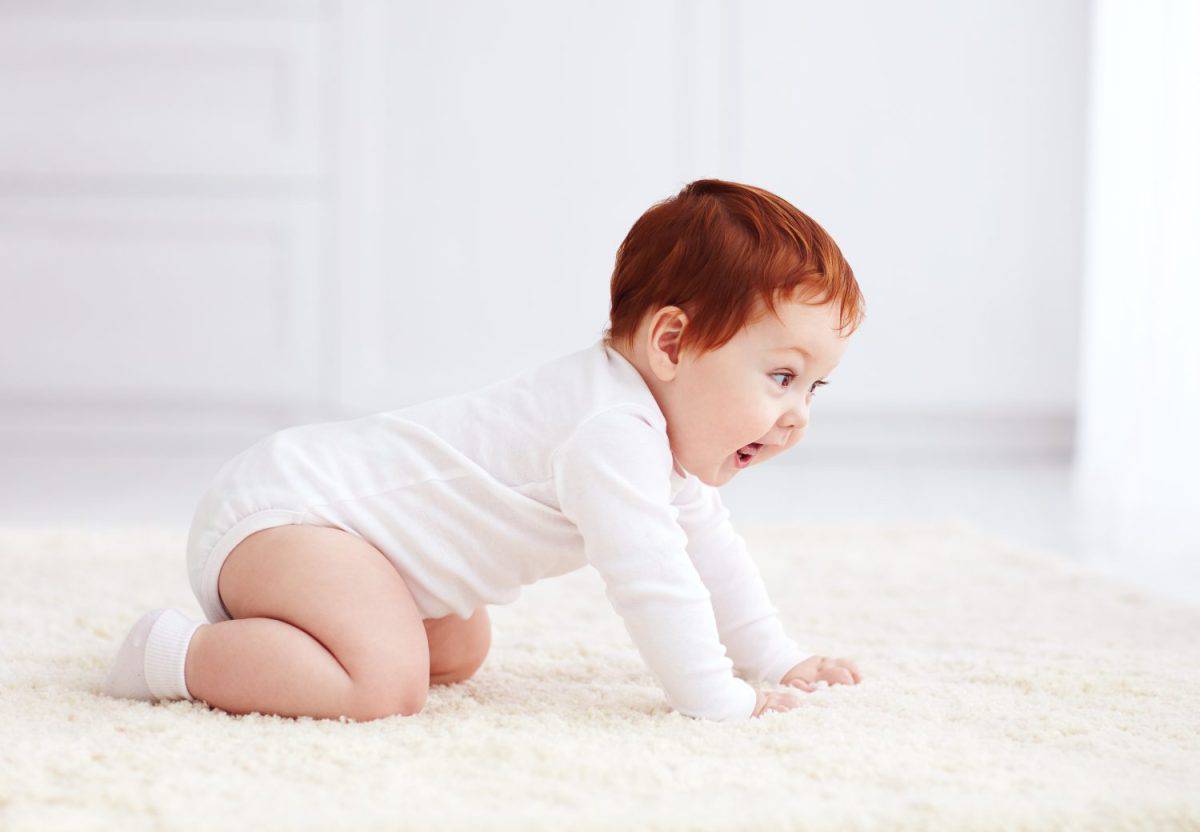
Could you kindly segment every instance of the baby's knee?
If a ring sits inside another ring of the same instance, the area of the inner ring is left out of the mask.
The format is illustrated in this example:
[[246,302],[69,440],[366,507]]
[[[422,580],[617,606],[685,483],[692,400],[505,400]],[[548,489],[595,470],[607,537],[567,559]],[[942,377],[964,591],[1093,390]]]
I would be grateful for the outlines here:
[[426,703],[430,683],[428,673],[428,654],[422,642],[419,649],[395,650],[381,650],[361,662],[352,679],[351,716],[359,721],[368,721],[397,715],[410,716],[420,712]]
[[359,722],[369,721],[395,716],[411,716],[420,712],[426,703],[428,695],[428,684],[410,684],[399,687],[392,685],[356,683],[347,715]]

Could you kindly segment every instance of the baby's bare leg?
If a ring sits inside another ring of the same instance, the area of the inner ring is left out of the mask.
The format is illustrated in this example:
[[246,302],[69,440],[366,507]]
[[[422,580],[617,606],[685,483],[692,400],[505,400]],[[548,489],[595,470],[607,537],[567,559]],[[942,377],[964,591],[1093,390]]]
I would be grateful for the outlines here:
[[424,706],[429,686],[429,648],[421,616],[401,576],[378,550],[358,537],[336,529],[304,525],[290,525],[261,530],[240,543],[223,564],[218,583],[222,600],[235,619],[199,627],[188,652],[185,669],[186,684],[194,697],[231,713],[261,713],[334,719],[343,715],[362,721],[397,714],[414,714]]
[[285,622],[270,618],[246,618],[203,625],[195,632],[186,657],[185,676],[189,692],[196,698],[234,714],[257,712],[293,716],[305,715],[322,718],[336,718],[342,714],[348,715],[354,688],[354,682],[330,652],[305,631]]
[[453,684],[470,678],[484,662],[489,651],[491,642],[491,621],[486,606],[481,606],[467,619],[454,615],[433,619],[425,619],[424,623],[430,652],[430,685]]

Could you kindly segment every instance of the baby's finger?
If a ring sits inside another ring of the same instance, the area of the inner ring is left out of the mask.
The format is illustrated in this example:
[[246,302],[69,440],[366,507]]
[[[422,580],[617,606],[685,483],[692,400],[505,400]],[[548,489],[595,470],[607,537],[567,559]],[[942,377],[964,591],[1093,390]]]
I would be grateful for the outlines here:
[[807,692],[812,692],[815,690],[815,686],[811,683],[803,679],[797,678],[790,681],[788,685],[801,689]]
[[829,680],[830,684],[840,683],[845,684],[854,684],[853,678],[849,670],[843,667],[836,667],[831,671]]
[[800,706],[801,702],[794,694],[788,693],[781,693],[780,698],[784,704],[785,709],[788,710]]
[[837,661],[844,667],[849,670],[853,678],[855,684],[861,682],[862,676],[855,662],[849,659],[843,658],[839,658]]
[[849,671],[844,668],[836,666],[831,666],[823,669],[820,674],[820,678],[825,681],[830,685],[841,683],[848,683],[850,679]]
[[764,711],[779,712],[785,712],[799,706],[800,702],[793,694],[777,692],[773,692],[766,695],[766,703],[763,709]]

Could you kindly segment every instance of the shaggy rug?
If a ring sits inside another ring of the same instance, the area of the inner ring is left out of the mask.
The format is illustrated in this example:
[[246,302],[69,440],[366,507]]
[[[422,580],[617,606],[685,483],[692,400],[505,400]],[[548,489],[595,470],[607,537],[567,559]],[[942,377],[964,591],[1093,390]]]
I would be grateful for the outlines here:
[[671,712],[605,598],[599,575],[589,568],[526,588],[519,602],[490,609],[495,627],[492,652],[474,679],[433,689],[422,713],[366,723],[227,714],[198,702],[147,703],[109,698],[98,691],[110,659],[129,626],[146,608],[174,605],[199,618],[182,563],[186,530],[141,528],[99,531],[0,529],[0,830],[166,829],[527,830],[548,829],[1200,829],[1200,608],[1161,599],[1055,556],[989,538],[967,524],[931,526],[761,527],[743,530],[791,635],[815,653],[855,658],[865,677],[859,686],[821,686],[796,709],[735,725],[698,721]]

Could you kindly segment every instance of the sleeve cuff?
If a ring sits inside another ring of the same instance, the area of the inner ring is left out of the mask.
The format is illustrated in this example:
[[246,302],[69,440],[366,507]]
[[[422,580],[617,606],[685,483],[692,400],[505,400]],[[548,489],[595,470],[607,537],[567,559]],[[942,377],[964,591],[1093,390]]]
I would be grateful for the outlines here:
[[744,689],[744,694],[747,698],[747,703],[741,715],[725,721],[743,721],[751,719],[757,703],[758,695],[756,689],[742,680],[738,680]]
[[812,655],[814,655],[798,649],[787,652],[768,667],[764,676],[764,681],[774,684],[779,684],[788,671]]
[[730,677],[734,685],[732,689],[734,693],[727,706],[728,710],[722,712],[711,708],[707,712],[699,711],[690,712],[675,706],[675,710],[686,716],[697,719],[705,719],[720,722],[736,722],[745,721],[752,718],[758,695],[757,690],[744,680],[734,677]]

